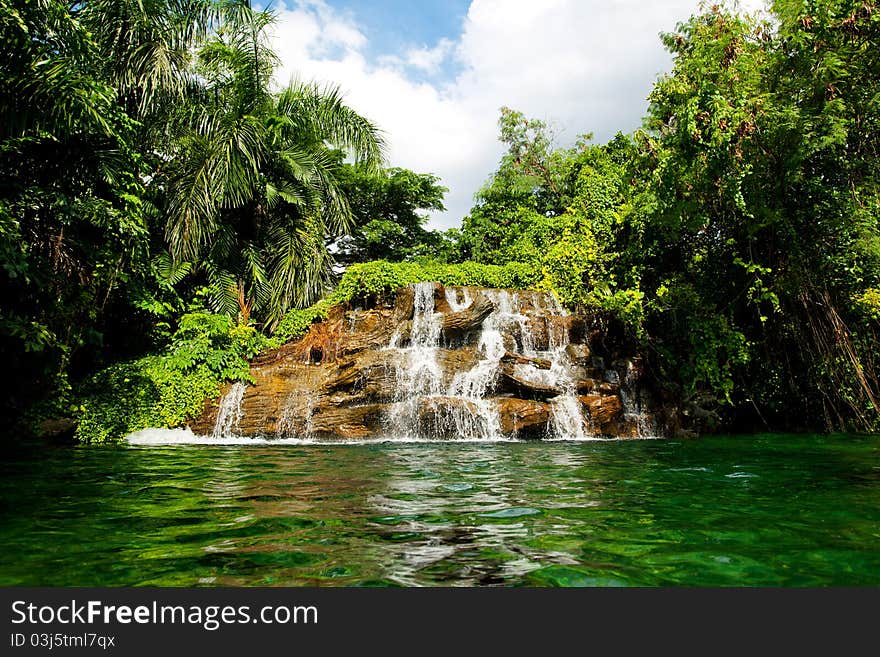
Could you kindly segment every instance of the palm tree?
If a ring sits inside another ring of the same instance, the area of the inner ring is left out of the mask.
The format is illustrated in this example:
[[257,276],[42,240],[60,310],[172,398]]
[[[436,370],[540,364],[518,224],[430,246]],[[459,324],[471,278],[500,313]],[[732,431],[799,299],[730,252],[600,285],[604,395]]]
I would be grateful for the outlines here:
[[116,89],[118,101],[129,116],[142,121],[166,109],[169,102],[179,101],[193,83],[191,62],[193,47],[204,40],[217,23],[224,9],[228,11],[241,2],[215,2],[211,0],[89,0],[74,5],[71,13],[94,37],[99,56],[92,64],[98,76]]
[[382,159],[383,141],[376,127],[344,104],[338,89],[294,80],[278,94],[271,93],[271,79],[278,62],[268,45],[268,28],[274,19],[271,13],[253,11],[240,4],[199,52],[196,73],[202,82],[200,90],[177,113],[172,122],[173,145],[161,176],[156,181],[167,195],[166,238],[174,262],[191,261],[208,276],[214,310],[235,314],[245,323],[255,310],[268,325],[275,325],[289,308],[311,304],[324,290],[331,272],[332,258],[325,247],[325,237],[343,234],[351,224],[351,210],[335,179],[342,158],[331,146],[342,149],[358,160],[377,167]]
[[30,2],[0,0],[0,38],[4,44],[4,53],[0,65],[0,140],[24,137],[62,139],[72,134],[95,134],[109,136],[114,132],[107,117],[113,98],[113,90],[103,83],[89,67],[95,46],[90,34],[69,12],[65,2],[58,0],[34,0]]

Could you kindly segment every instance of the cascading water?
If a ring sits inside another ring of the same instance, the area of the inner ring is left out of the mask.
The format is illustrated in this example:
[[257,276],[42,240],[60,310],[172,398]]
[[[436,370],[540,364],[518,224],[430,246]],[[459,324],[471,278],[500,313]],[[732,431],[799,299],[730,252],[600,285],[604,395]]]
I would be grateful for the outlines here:
[[281,416],[276,427],[276,438],[285,438],[297,434],[298,428],[301,433],[302,437],[310,437],[314,432],[312,415],[314,410],[314,398],[310,396],[306,396],[304,410],[305,424],[298,422],[300,405],[298,405],[299,400],[299,396],[295,393],[289,396],[284,405]]
[[[482,323],[476,346],[478,360],[470,369],[456,373],[445,387],[437,355],[440,348],[441,315],[435,311],[433,283],[421,283],[414,286],[414,310],[408,347],[401,347],[402,335],[398,330],[387,347],[402,353],[395,370],[395,402],[387,418],[386,431],[393,436],[414,436],[420,433],[419,405],[442,399],[443,413],[433,417],[444,426],[420,427],[431,436],[450,433],[464,440],[498,440],[503,438],[497,400],[489,398],[498,381],[502,359],[509,349],[505,342],[515,336],[518,344],[509,346],[528,358],[549,360],[550,369],[539,369],[527,364],[514,366],[515,371],[524,378],[558,391],[558,395],[550,400],[551,416],[549,432],[554,438],[581,439],[590,438],[580,402],[577,397],[571,362],[566,352],[569,336],[566,330],[550,331],[548,350],[536,349],[537,341],[532,329],[534,319],[523,307],[529,305],[540,313],[548,304],[558,315],[556,300],[538,293],[513,293],[503,290],[480,290],[493,303],[494,309]],[[467,288],[445,288],[445,299],[451,312],[459,312],[469,307],[473,299]]]
[[231,437],[235,435],[241,421],[242,415],[242,410],[241,405],[246,386],[241,382],[235,382],[225,396],[220,400],[216,422],[212,434],[212,438],[218,439]]
[[[552,295],[542,292],[442,286],[436,283],[421,283],[373,308],[335,308],[326,320],[297,341],[261,356],[252,363],[253,384],[234,383],[217,404],[192,421],[190,428],[206,440],[232,441],[242,439],[313,442],[389,440],[431,440],[590,439],[597,436],[649,436],[651,415],[642,411],[651,407],[639,381],[637,359],[635,372],[626,373],[618,359],[613,370],[606,370],[601,358],[591,353],[586,330],[589,318],[566,316]],[[304,359],[301,355],[330,340],[334,346],[327,357]]]
[[[499,311],[498,307],[484,320],[477,348],[480,358],[476,365],[467,371],[455,374],[448,391],[450,397],[465,400],[470,403],[466,406],[453,407],[451,415],[457,432],[462,437],[489,440],[498,440],[501,436],[500,421],[497,407],[494,402],[485,398],[497,379],[501,358],[505,355],[504,339],[499,327]],[[469,295],[464,294],[465,303],[469,306]],[[468,406],[475,411],[469,411]]]
[[566,350],[570,342],[570,336],[566,330],[553,330],[553,327],[548,327],[548,340],[550,367],[549,372],[561,394],[551,400],[551,407],[552,411],[550,427],[553,437],[560,439],[578,439],[582,440],[591,437],[586,429],[587,423],[583,413],[582,406],[575,393],[575,387],[576,383],[571,373],[572,364]]
[[453,312],[458,312],[463,310],[469,306],[472,300],[469,291],[465,288],[461,288],[462,301],[459,301],[456,289],[452,288],[445,288],[445,298],[449,306]]
[[395,373],[396,391],[394,403],[388,418],[389,431],[399,436],[410,436],[416,433],[420,399],[441,394],[442,370],[437,360],[437,352],[439,348],[441,328],[440,315],[434,312],[434,283],[419,283],[414,285],[414,305],[408,347],[400,348],[401,334],[398,330],[391,338],[389,348],[402,352],[402,358],[398,360]]
[[640,438],[648,438],[657,434],[656,430],[646,411],[642,393],[638,386],[638,374],[636,366],[631,360],[627,360],[625,374],[620,386],[620,396],[623,408],[623,418],[633,423],[636,429],[636,436]]

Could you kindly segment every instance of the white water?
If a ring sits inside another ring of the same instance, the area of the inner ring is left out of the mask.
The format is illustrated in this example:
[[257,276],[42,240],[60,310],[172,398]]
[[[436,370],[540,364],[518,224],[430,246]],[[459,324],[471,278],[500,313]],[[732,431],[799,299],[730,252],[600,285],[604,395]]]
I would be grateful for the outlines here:
[[[496,308],[483,322],[477,349],[480,359],[474,367],[467,371],[456,373],[448,390],[448,396],[467,400],[476,413],[470,413],[465,406],[454,407],[452,415],[457,435],[471,439],[497,440],[502,437],[498,407],[494,401],[485,398],[495,385],[498,375],[500,361],[505,352],[504,342],[499,323],[500,315]],[[470,305],[469,295],[465,292],[464,297],[466,305]]]
[[[397,352],[392,376],[395,382],[394,402],[384,421],[384,435],[355,442],[400,443],[434,441],[440,435],[453,442],[464,441],[491,442],[516,440],[516,436],[505,436],[501,431],[499,414],[494,395],[500,373],[501,361],[507,351],[514,351],[527,357],[549,361],[549,369],[542,369],[530,364],[518,364],[514,369],[517,376],[557,390],[559,394],[549,400],[551,415],[545,438],[552,440],[605,440],[594,436],[576,391],[578,372],[566,351],[569,341],[568,331],[557,323],[547,323],[547,314],[565,315],[552,295],[533,292],[513,293],[502,290],[480,290],[493,302],[495,309],[483,322],[476,343],[478,361],[468,370],[445,376],[440,363],[442,315],[436,311],[434,299],[435,287],[432,283],[414,284],[414,308],[409,339],[399,331],[394,334],[386,349]],[[214,430],[210,436],[196,436],[189,430],[145,430],[128,436],[129,443],[141,445],[184,444],[240,445],[279,444],[351,444],[349,440],[315,439],[311,434],[311,408],[307,409],[306,427],[295,427],[295,399],[287,400],[274,437],[247,438],[236,435],[242,416],[241,404],[246,385],[237,382],[221,400]],[[625,418],[638,421],[639,437],[650,438],[652,433],[638,402],[635,379],[629,372],[621,387]],[[445,300],[452,313],[464,310],[474,301],[468,288],[445,288]],[[419,407],[433,397],[442,411],[433,415],[438,426],[419,426]],[[532,329],[549,329],[548,344],[540,346]]]
[[[395,401],[386,423],[388,435],[416,437],[425,432],[427,438],[440,435],[452,435],[464,440],[497,441],[503,439],[498,406],[491,397],[499,376],[501,359],[506,352],[505,335],[516,335],[518,340],[515,350],[527,357],[547,359],[550,363],[550,370],[541,370],[527,364],[516,366],[517,374],[559,390],[559,395],[550,400],[551,418],[548,436],[558,439],[587,440],[592,438],[576,392],[572,364],[565,350],[570,341],[567,331],[550,332],[548,350],[538,351],[532,329],[534,321],[544,321],[544,313],[531,316],[524,309],[529,306],[539,311],[549,306],[555,310],[559,307],[554,297],[537,293],[513,293],[503,290],[484,290],[483,294],[494,304],[494,310],[482,323],[477,345],[478,361],[470,370],[456,373],[448,385],[443,385],[443,374],[437,359],[440,342],[441,316],[435,312],[433,283],[415,284],[414,311],[409,346],[401,347],[401,334],[395,333],[387,348],[402,352],[395,373],[396,388]],[[464,311],[473,301],[467,289],[445,288],[445,299],[452,312]],[[444,398],[436,401],[442,410],[434,414],[434,426],[420,427],[418,408],[432,397]]]
[[465,288],[459,288],[462,295],[462,300],[458,301],[457,289],[449,287],[451,288],[445,288],[445,299],[453,312],[458,312],[463,310],[469,306],[472,301],[469,291]]
[[[285,438],[232,436],[216,439],[211,436],[196,435],[190,429],[171,429],[149,428],[130,434],[125,439],[130,445],[143,446],[203,445],[208,446],[264,446],[289,445],[293,446],[326,445],[402,444],[420,444],[437,442],[429,438],[413,436],[383,436],[372,438],[352,440],[336,439],[319,439],[304,437],[289,437]],[[481,443],[492,444],[502,442],[521,442],[514,438],[485,439],[449,438],[443,442],[456,443]],[[617,438],[592,438],[588,440],[600,440],[613,441]]]
[[401,335],[398,330],[391,338],[388,348],[400,352],[401,356],[398,360],[395,369],[396,392],[392,408],[387,419],[388,432],[394,435],[411,435],[417,423],[419,404],[422,398],[439,395],[442,390],[442,370],[437,360],[437,352],[440,345],[441,315],[434,312],[434,286],[431,282],[414,284],[414,306],[408,347],[400,347]]
[[311,436],[314,432],[313,424],[314,398],[310,396],[306,399],[305,410],[305,427],[299,427],[297,421],[298,414],[297,401],[300,393],[294,391],[287,399],[283,408],[281,417],[278,422],[276,429],[276,439],[282,439],[290,436],[296,433],[297,429],[301,429],[305,436]]
[[566,347],[570,344],[570,336],[566,330],[548,330],[549,358],[551,362],[550,372],[555,382],[555,386],[561,390],[561,394],[551,400],[551,435],[560,439],[570,438],[580,440],[591,438],[593,433],[587,430],[587,421],[583,413],[582,405],[577,397],[575,388],[576,382],[572,373],[572,363],[566,351]]
[[212,434],[212,439],[223,439],[234,436],[240,424],[242,416],[241,404],[245,390],[245,384],[241,382],[235,382],[224,397],[220,401],[216,422]]

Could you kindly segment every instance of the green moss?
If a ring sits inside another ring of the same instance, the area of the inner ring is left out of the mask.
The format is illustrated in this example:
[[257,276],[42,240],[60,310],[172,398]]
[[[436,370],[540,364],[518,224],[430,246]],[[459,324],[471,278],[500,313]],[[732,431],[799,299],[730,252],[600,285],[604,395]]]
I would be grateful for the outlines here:
[[347,269],[333,293],[323,300],[306,309],[289,311],[281,322],[270,340],[270,346],[277,346],[299,338],[306,333],[313,322],[326,318],[329,309],[335,305],[365,300],[388,294],[409,284],[434,280],[444,285],[477,286],[523,289],[534,287],[540,280],[541,272],[530,266],[522,263],[510,263],[503,265],[490,265],[473,262],[454,264],[430,262],[409,262],[393,263],[385,261],[372,261],[353,265]]
[[473,262],[454,264],[430,262],[421,263],[417,262],[391,263],[383,260],[353,265],[347,270],[334,293],[329,299],[334,303],[342,303],[358,297],[389,292],[412,283],[428,281],[436,281],[445,285],[470,285],[503,288],[530,288],[538,282],[539,274],[533,268],[521,263],[510,263],[503,265],[490,265]]

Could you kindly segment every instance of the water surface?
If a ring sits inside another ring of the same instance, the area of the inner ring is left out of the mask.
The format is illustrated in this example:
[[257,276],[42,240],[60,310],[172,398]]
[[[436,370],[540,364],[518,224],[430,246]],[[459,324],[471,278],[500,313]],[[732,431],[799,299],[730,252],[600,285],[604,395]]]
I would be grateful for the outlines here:
[[0,468],[0,585],[175,585],[576,585],[880,585],[880,437],[770,435],[678,441],[320,445],[191,445],[45,449],[7,454]]

